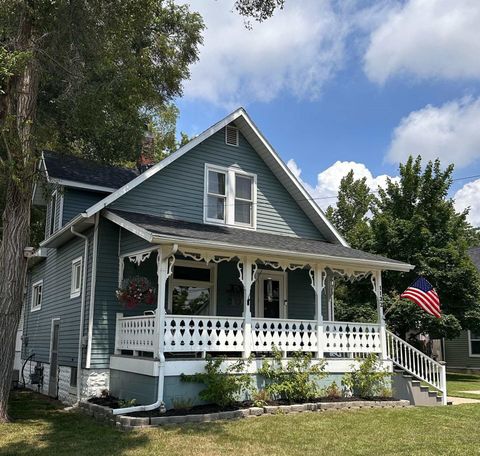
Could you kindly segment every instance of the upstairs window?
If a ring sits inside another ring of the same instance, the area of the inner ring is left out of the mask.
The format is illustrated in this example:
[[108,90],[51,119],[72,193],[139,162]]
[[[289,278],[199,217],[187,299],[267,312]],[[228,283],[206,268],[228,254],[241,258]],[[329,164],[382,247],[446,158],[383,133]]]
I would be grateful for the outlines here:
[[206,165],[205,180],[204,221],[208,223],[220,224],[250,228],[255,228],[256,220],[256,175],[243,172],[235,168],[224,168],[212,165]]
[[31,312],[36,311],[41,309],[43,293],[43,280],[42,280],[35,282],[32,286]]
[[475,333],[471,331],[469,331],[469,342],[470,356],[480,356],[480,333]]
[[77,297],[81,295],[82,277],[82,257],[78,257],[72,261],[71,276],[71,292],[70,297],[73,298]]

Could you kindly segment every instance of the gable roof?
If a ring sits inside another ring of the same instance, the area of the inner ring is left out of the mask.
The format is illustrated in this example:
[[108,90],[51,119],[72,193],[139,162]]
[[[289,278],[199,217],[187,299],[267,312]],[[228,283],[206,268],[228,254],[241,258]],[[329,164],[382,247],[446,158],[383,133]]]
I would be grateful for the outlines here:
[[358,266],[375,266],[392,270],[408,271],[414,267],[406,263],[341,245],[323,241],[271,234],[255,231],[249,231],[225,226],[209,225],[156,216],[113,209],[107,209],[103,214],[108,219],[152,243],[171,242],[228,250],[251,252],[270,252],[276,255],[313,258],[317,261],[322,260],[354,264]]
[[102,165],[96,162],[69,155],[51,151],[44,151],[42,154],[42,159],[48,182],[61,184],[66,186],[77,187],[93,190],[112,192],[128,183],[137,177],[138,173],[131,169],[127,169],[115,166]]
[[242,107],[235,111],[206,130],[198,136],[172,154],[114,192],[85,211],[85,216],[90,217],[98,212],[169,165],[230,123],[234,122],[246,139],[257,152],[301,208],[328,241],[345,246],[349,245],[332,225],[323,212],[264,137]]

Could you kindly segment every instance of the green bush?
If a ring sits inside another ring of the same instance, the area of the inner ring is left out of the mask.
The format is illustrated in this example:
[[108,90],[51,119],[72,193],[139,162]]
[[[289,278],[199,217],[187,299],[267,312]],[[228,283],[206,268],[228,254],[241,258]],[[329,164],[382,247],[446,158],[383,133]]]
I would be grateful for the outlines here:
[[334,381],[327,387],[326,387],[324,392],[325,396],[331,399],[337,399],[342,397],[342,392],[341,390],[335,381]]
[[255,407],[262,407],[268,404],[271,400],[271,399],[270,395],[267,390],[263,389],[261,389],[251,393],[252,398],[252,402]]
[[264,360],[259,372],[266,380],[266,384],[265,389],[273,399],[277,399],[284,400],[288,402],[304,402],[319,396],[318,380],[326,376],[324,361],[316,364],[312,364],[312,354],[297,352],[293,354],[292,358],[286,362],[282,360],[282,355],[280,351],[273,347],[273,360]]
[[237,402],[241,393],[250,391],[252,380],[249,374],[243,373],[249,361],[240,360],[222,370],[222,364],[226,357],[220,357],[214,358],[208,357],[205,368],[205,372],[192,375],[186,375],[182,374],[181,379],[185,382],[203,383],[206,388],[199,393],[200,398],[208,403],[212,403],[224,407],[231,406]]
[[391,377],[392,374],[382,369],[381,364],[376,354],[370,354],[365,358],[356,359],[360,366],[352,365],[352,372],[346,373],[342,380],[342,384],[352,392],[354,396],[364,398],[379,397],[388,387],[387,379]]

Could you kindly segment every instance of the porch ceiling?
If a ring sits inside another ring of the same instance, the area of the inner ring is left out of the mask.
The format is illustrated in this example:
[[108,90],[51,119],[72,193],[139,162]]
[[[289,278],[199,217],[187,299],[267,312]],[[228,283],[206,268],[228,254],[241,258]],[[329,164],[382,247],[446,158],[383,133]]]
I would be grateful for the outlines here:
[[213,248],[245,253],[264,253],[313,260],[320,262],[325,261],[354,264],[365,267],[366,266],[377,269],[407,271],[411,270],[414,266],[402,262],[337,244],[322,241],[278,235],[228,227],[195,223],[143,214],[116,210],[109,210],[104,212],[104,216],[115,223],[153,243],[162,243],[166,242],[198,246],[206,249]]

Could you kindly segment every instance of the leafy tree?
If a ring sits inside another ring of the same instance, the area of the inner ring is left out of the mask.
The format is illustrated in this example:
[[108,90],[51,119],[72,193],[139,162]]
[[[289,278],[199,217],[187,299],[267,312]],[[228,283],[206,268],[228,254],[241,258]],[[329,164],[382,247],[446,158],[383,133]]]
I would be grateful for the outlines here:
[[[423,171],[420,156],[415,159],[411,157],[399,167],[400,178],[398,182],[389,180],[385,189],[378,188],[378,197],[373,197],[362,180],[355,181],[351,172],[342,181],[339,192],[339,206],[329,211],[331,220],[352,246],[417,265],[415,270],[408,273],[401,273],[388,271],[383,274],[383,285],[387,322],[394,331],[404,337],[409,332],[414,336],[422,333],[437,337],[455,338],[462,328],[480,329],[480,284],[478,272],[467,255],[468,248],[479,243],[478,233],[466,220],[467,212],[457,213],[448,194],[452,181],[453,165],[442,171],[439,160],[427,163]],[[343,319],[367,319],[374,314],[375,304],[368,287],[360,284],[346,286],[340,283],[336,288],[336,299],[339,303],[336,315]],[[432,282],[440,296],[443,316],[438,319],[421,310],[416,304],[399,298],[399,294],[420,274],[424,274]],[[372,208],[372,217],[368,221],[366,208]],[[358,232],[366,235],[361,237]]]
[[282,9],[286,0],[236,0],[235,6],[236,11],[242,16],[246,18],[246,27],[252,27],[248,19],[251,18],[258,22],[262,22],[273,16],[274,12],[278,9]]
[[353,170],[350,170],[348,174],[341,179],[338,195],[338,200],[335,208],[328,207],[327,215],[341,234],[353,248],[364,249],[369,249],[372,241],[371,236],[371,231],[367,215],[369,212],[374,199],[366,182],[366,178],[355,180]]
[[[384,276],[384,289],[391,293],[401,293],[420,274],[425,275],[438,291],[442,305],[442,312],[446,315],[450,314],[458,320],[463,328],[473,323],[466,318],[466,312],[477,308],[480,294],[480,282],[478,272],[468,256],[467,249],[478,242],[478,237],[474,229],[466,220],[467,212],[456,213],[452,199],[448,198],[448,192],[452,182],[453,164],[442,170],[439,160],[428,162],[422,172],[421,157],[410,157],[405,164],[400,165],[400,182],[389,180],[385,189],[379,188],[379,195],[375,202],[374,213],[371,223],[374,241],[372,251],[416,265],[415,270],[408,273],[397,273],[387,272]],[[430,322],[430,330],[436,322],[441,327],[445,322],[426,315]]]
[[0,337],[3,342],[0,346],[0,421],[7,421],[7,403],[13,363],[15,336],[20,317],[26,268],[24,249],[30,244],[30,217],[32,189],[37,178],[36,167],[41,148],[53,148],[107,163],[135,159],[146,126],[182,91],[181,82],[189,76],[189,67],[197,58],[203,24],[200,16],[184,5],[178,5],[171,0],[119,0],[115,2],[76,0],[2,0],[0,10],[0,186],[3,190],[3,232],[0,248]]

